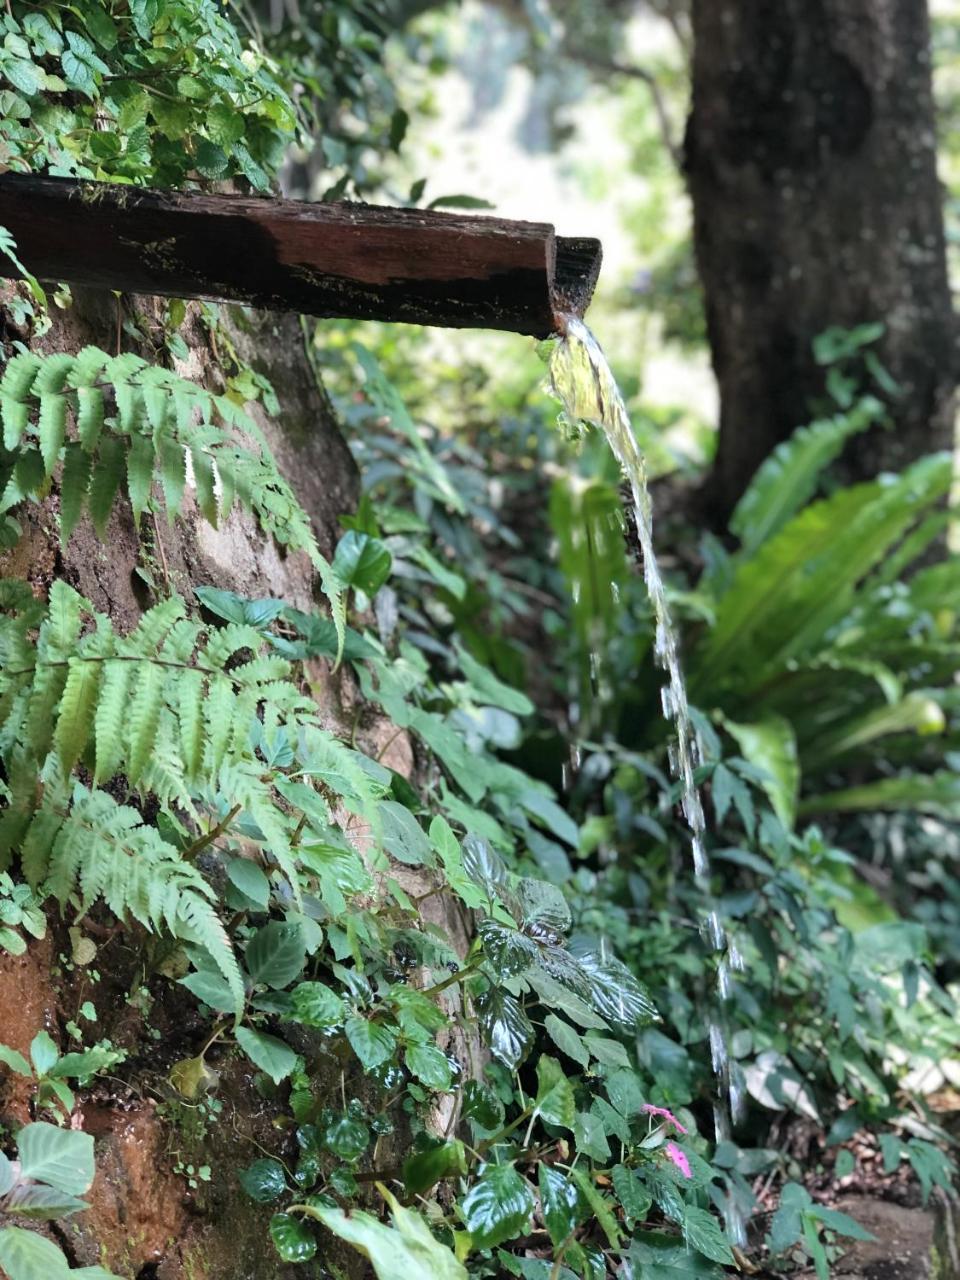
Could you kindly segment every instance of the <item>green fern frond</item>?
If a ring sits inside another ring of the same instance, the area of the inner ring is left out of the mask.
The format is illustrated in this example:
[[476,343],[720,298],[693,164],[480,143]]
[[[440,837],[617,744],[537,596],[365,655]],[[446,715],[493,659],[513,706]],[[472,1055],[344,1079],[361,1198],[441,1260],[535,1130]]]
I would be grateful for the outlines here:
[[[345,607],[342,586],[318,548],[308,516],[283,478],[257,424],[241,407],[131,353],[114,356],[90,346],[75,355],[22,353],[9,360],[0,381],[0,413],[4,447],[10,456],[0,476],[0,513],[46,493],[59,463],[64,461],[65,540],[87,509],[101,537],[123,481],[137,522],[153,501],[154,484],[158,479],[170,517],[179,515],[186,490],[188,453],[199,507],[205,519],[215,524],[239,502],[279,544],[306,553],[328,598],[342,651],[345,635]],[[85,466],[77,447],[90,459]]]

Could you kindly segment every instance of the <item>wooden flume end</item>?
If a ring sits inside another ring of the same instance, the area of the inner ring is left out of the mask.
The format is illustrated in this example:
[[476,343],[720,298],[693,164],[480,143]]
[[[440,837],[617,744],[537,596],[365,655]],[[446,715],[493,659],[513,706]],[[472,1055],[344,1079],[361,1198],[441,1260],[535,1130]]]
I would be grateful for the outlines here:
[[[299,312],[319,317],[395,321],[433,326],[495,329],[542,337],[558,331],[562,314],[582,315],[592,296],[600,266],[601,248],[598,240],[557,237],[551,225],[456,214],[345,203],[327,204],[242,196],[168,192],[91,182],[5,173],[0,178],[0,223],[14,235],[22,262],[37,278],[135,293],[241,302],[267,309]],[[15,268],[0,254],[0,276],[16,277]]]

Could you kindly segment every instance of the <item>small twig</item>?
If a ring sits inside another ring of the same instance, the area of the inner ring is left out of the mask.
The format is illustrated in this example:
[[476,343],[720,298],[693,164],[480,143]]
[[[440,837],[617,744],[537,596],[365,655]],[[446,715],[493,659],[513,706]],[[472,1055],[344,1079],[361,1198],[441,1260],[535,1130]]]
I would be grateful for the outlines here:
[[223,834],[240,811],[242,806],[236,803],[219,823],[185,850],[182,856],[187,861],[193,861],[202,850],[211,844]]

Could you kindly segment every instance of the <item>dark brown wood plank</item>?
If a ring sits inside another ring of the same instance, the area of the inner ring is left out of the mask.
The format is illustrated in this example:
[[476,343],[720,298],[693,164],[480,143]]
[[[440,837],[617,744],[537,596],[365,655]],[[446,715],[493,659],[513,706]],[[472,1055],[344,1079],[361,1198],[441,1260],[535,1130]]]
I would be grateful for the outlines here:
[[[235,300],[268,309],[300,312],[316,316],[398,321],[434,326],[492,328],[543,337],[557,330],[560,312],[582,313],[591,298],[600,264],[599,241],[557,238],[551,225],[446,213],[351,204],[316,204],[267,198],[170,192],[8,173],[0,176],[0,223],[14,235],[22,261],[39,279],[173,297]],[[0,275],[15,275],[14,269],[0,257]]]

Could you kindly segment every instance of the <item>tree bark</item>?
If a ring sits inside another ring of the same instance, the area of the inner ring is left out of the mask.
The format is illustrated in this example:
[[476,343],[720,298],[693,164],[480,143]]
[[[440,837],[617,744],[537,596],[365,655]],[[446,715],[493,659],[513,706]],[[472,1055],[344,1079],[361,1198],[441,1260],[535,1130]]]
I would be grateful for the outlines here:
[[811,416],[811,401],[823,393],[825,372],[813,359],[810,343],[827,328],[881,321],[887,327],[876,353],[902,390],[889,402],[894,431],[875,430],[856,442],[845,461],[844,478],[862,478],[949,444],[957,360],[938,179],[927,0],[694,0],[693,102],[685,150],[694,209],[696,253],[706,301],[708,331],[721,398],[719,445],[707,496],[710,515],[723,523],[758,465],[776,444]]

